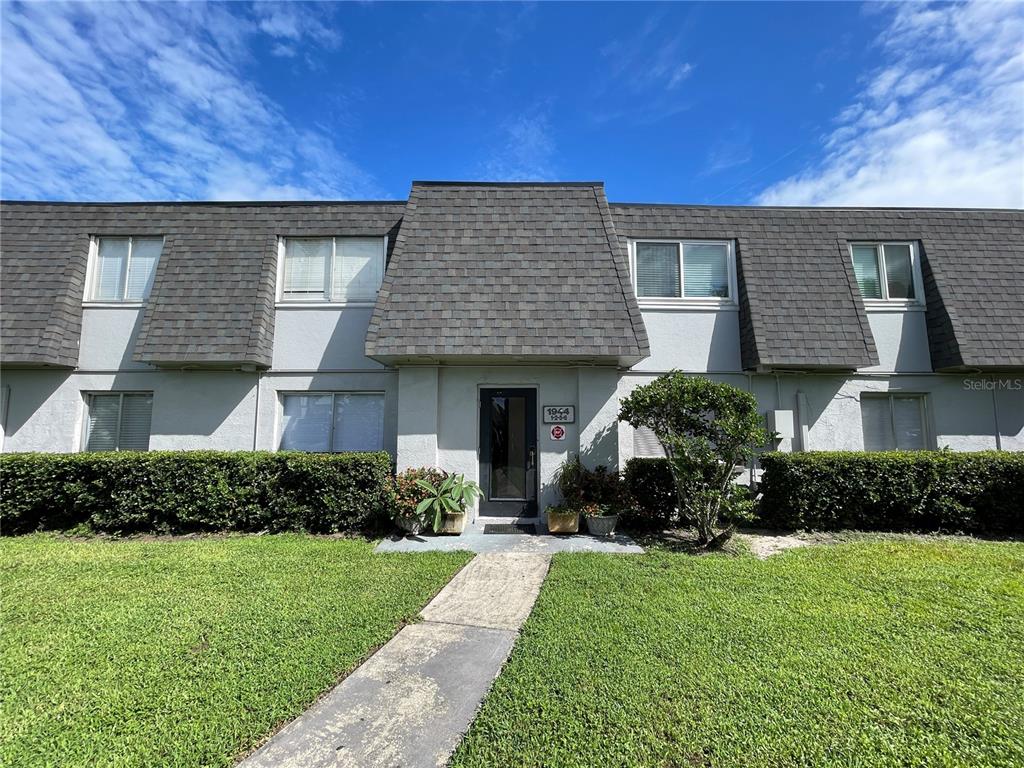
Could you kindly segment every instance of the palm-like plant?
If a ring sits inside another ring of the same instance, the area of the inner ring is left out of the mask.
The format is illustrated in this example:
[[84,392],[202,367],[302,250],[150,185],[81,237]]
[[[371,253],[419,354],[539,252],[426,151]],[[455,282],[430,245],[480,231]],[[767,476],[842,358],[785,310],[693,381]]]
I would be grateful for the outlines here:
[[435,533],[441,531],[443,514],[448,513],[457,514],[465,511],[466,507],[474,501],[481,493],[479,485],[473,481],[467,480],[461,475],[449,475],[439,484],[435,485],[424,479],[417,479],[416,484],[426,491],[428,495],[420,502],[417,508],[417,515],[425,515],[428,511],[434,514],[433,528]]

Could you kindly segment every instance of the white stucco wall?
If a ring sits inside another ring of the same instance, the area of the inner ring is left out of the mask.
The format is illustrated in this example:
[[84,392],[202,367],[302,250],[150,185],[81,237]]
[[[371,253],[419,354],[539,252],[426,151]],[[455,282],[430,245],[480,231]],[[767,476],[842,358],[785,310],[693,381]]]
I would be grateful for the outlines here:
[[83,311],[78,368],[85,371],[153,370],[152,366],[132,361],[134,346],[140,329],[143,309],[139,307],[84,307]]
[[868,320],[879,358],[879,365],[862,369],[868,371],[911,373],[932,371],[925,315],[924,311],[912,310],[893,311],[870,308],[867,313]]
[[741,371],[739,314],[737,309],[707,310],[645,310],[641,312],[650,342],[651,356],[634,366],[633,371],[664,371],[675,369],[691,372],[703,371],[722,372]]
[[196,449],[251,450],[255,417],[256,375],[238,372],[209,372],[127,371],[114,374],[15,370],[3,372],[3,384],[10,386],[4,452],[33,451],[68,452],[80,450],[85,412],[85,393],[112,391],[151,391],[153,395],[150,449]]
[[309,307],[279,306],[276,311],[274,345],[272,371],[308,371],[381,370],[384,366],[364,356],[365,337],[373,307]]

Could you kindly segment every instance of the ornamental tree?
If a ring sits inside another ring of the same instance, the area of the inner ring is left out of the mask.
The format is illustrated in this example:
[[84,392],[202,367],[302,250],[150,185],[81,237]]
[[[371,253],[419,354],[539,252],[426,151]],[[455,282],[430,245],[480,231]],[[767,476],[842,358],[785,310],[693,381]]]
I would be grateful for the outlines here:
[[720,532],[722,516],[737,519],[750,511],[750,498],[733,484],[737,466],[745,464],[768,438],[755,398],[750,393],[730,385],[673,371],[637,388],[621,403],[619,419],[637,427],[646,427],[653,431],[664,447],[675,484],[680,513],[694,523],[699,543],[705,547],[725,541],[733,531],[732,523]]

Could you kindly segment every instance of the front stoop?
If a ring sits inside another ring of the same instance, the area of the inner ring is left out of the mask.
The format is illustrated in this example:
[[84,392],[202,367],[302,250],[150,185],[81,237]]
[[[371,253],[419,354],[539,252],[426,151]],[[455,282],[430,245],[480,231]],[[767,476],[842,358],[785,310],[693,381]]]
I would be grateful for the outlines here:
[[406,626],[382,648],[305,713],[279,731],[265,745],[240,763],[239,768],[431,768],[444,765],[458,744],[512,648],[520,628],[530,612],[547,572],[550,558],[544,555],[489,554],[477,556],[422,610],[423,622]]

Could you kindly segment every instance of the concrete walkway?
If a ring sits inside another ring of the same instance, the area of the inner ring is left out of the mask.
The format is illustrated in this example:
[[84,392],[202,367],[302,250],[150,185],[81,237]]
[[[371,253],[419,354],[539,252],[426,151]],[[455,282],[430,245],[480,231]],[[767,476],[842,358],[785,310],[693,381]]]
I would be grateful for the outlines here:
[[614,554],[640,554],[644,550],[629,537],[623,534],[606,537],[597,537],[581,534],[562,536],[543,534],[484,534],[481,528],[471,526],[460,536],[443,536],[425,535],[387,538],[378,543],[375,552],[386,552],[454,551],[459,550],[481,553],[511,553],[549,555],[561,552],[600,552]]
[[524,554],[488,554],[475,557],[422,611],[423,622],[404,627],[397,635],[305,713],[279,731],[269,742],[239,764],[239,768],[411,768],[443,766],[454,750],[510,652],[520,628],[531,610],[549,566],[549,556]]

